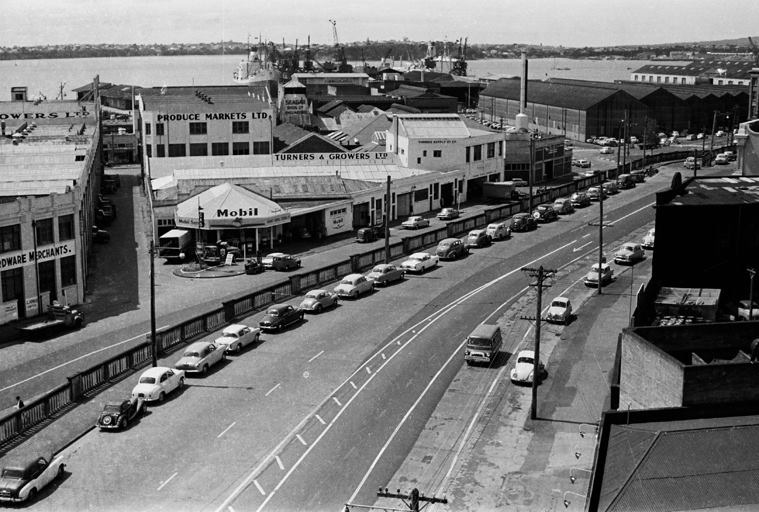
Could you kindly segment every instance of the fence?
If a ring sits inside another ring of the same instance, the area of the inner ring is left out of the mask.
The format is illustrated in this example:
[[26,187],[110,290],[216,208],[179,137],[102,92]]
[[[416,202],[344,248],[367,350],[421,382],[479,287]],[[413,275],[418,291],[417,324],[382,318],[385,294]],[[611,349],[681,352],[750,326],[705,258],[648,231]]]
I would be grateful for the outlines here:
[[[175,348],[197,337],[210,333],[244,315],[263,308],[276,301],[290,298],[302,291],[334,281],[352,272],[359,272],[385,260],[385,250],[383,246],[322,268],[306,271],[263,289],[223,303],[222,307],[156,332],[156,343],[159,357],[165,355]],[[68,382],[30,401],[24,409],[16,411],[0,419],[0,452],[21,434],[32,429],[78,401],[81,397],[95,394],[108,385],[127,376],[148,364],[152,359],[152,345],[149,336],[145,342],[69,378]],[[407,237],[390,245],[390,257],[394,259],[422,248],[432,246],[446,237],[454,237],[497,220],[528,210],[529,200],[524,200],[487,209],[484,213],[452,222],[439,229]],[[616,176],[617,168],[598,172],[593,176],[581,177],[569,183],[548,189],[540,189],[533,196],[533,205],[541,204],[600,183],[608,177]],[[692,150],[647,156],[646,164],[683,159],[693,155]],[[642,158],[619,167],[624,172],[643,167]],[[715,153],[728,148],[715,148]]]

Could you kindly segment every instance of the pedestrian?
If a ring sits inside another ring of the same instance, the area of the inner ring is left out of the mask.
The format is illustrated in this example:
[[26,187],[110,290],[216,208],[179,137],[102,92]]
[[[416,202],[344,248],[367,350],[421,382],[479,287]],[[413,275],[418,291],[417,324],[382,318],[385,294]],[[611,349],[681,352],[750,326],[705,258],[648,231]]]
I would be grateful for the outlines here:
[[25,405],[20,396],[16,396],[16,403],[15,407],[16,409],[20,409],[24,408]]
[[759,338],[757,338],[752,341],[750,345],[751,351],[751,357],[750,361],[751,363],[755,363],[759,358]]

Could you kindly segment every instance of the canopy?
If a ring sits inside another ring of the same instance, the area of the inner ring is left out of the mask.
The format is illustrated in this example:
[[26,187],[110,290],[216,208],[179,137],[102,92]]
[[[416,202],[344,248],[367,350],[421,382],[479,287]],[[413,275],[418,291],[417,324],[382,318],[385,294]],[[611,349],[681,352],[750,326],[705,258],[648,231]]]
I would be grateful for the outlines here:
[[176,208],[175,216],[176,226],[185,228],[198,229],[199,225],[198,218],[201,211],[204,215],[204,225],[201,229],[259,228],[285,224],[290,221],[290,214],[275,202],[237,185],[225,183],[204,191],[180,203]]

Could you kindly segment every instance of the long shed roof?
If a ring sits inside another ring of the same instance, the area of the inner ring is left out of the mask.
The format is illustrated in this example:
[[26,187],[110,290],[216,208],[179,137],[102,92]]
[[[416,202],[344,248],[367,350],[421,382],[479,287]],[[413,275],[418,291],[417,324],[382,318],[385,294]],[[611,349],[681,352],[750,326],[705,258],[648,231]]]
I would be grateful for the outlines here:
[[[609,88],[552,81],[546,82],[529,80],[528,85],[528,93],[527,98],[528,102],[580,110],[587,110],[617,94],[629,96],[626,92]],[[491,84],[484,90],[480,92],[480,97],[493,97],[517,100],[520,98],[520,80],[512,78],[502,78]]]

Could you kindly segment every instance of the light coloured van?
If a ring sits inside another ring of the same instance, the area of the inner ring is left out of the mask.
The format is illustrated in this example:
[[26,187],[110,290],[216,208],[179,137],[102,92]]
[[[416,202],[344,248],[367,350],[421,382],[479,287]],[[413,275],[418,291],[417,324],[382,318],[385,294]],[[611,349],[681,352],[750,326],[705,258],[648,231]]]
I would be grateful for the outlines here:
[[465,350],[465,360],[468,365],[476,363],[486,363],[489,365],[493,363],[497,357],[501,347],[502,339],[500,328],[498,325],[488,324],[479,324],[467,338]]

